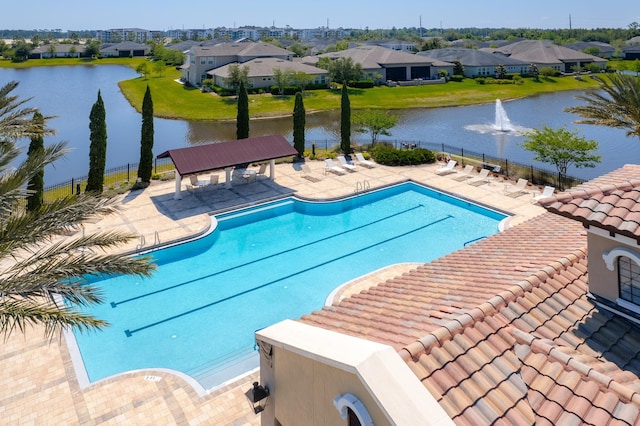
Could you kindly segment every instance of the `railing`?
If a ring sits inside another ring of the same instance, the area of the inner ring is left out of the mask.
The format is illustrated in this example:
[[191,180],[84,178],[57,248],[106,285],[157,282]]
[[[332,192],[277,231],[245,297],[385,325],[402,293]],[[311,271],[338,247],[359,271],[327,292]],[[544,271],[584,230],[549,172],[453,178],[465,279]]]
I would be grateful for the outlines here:
[[[499,167],[497,173],[507,176],[512,179],[527,178],[532,184],[553,186],[559,189],[571,187],[584,182],[585,179],[569,176],[561,180],[557,172],[527,164],[517,162],[502,158],[492,156],[482,153],[448,145],[419,141],[383,141],[378,142],[392,145],[399,149],[425,148],[438,153],[446,153],[452,156],[462,164],[468,163],[481,165],[488,164]],[[122,166],[112,168],[105,170],[105,184],[107,188],[131,182],[137,180],[138,163],[129,163]],[[49,201],[59,195],[69,195],[76,194],[82,191],[86,185],[87,176],[81,176],[53,185],[45,187],[45,201]],[[310,142],[309,147],[323,146],[327,150],[339,145],[339,141],[332,140]],[[163,167],[171,164],[171,159],[167,158],[154,161],[154,173],[158,173],[158,167]],[[370,141],[359,141],[353,140],[354,146],[359,142],[363,145],[368,145]]]
[[[104,180],[104,184],[106,188],[114,189],[121,184],[128,184],[128,183],[137,181],[138,163],[128,163],[124,165],[111,168],[105,170]],[[44,187],[45,197],[45,201],[50,201],[49,194],[51,194],[51,198],[57,198],[61,195],[71,195],[81,193],[86,186],[87,176],[74,177],[64,182]],[[171,164],[171,158],[164,159],[155,159],[153,173],[158,173],[158,168]]]

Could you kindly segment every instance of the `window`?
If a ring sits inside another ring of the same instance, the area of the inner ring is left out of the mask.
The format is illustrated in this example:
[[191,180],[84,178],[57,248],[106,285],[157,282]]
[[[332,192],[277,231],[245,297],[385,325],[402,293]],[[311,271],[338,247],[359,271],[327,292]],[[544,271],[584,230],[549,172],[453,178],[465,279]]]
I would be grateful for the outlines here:
[[640,266],[630,258],[626,256],[620,256],[618,259],[618,272],[619,294],[620,298],[635,304],[640,305]]

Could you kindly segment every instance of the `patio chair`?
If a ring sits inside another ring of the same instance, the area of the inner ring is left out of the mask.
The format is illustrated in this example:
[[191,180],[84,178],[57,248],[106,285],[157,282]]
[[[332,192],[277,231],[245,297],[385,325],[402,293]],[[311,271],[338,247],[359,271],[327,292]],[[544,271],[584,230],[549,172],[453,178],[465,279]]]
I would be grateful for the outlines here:
[[340,167],[342,167],[352,172],[355,171],[356,171],[356,166],[348,162],[344,156],[338,156],[337,158],[340,164]]
[[529,193],[525,190],[528,184],[528,180],[520,178],[515,185],[510,184],[506,183],[504,191],[507,196],[514,198],[518,197]]
[[442,176],[448,174],[455,173],[454,169],[458,161],[454,160],[449,160],[449,161],[445,167],[441,167],[436,169],[435,173]]
[[468,164],[465,167],[457,176],[453,177],[454,180],[461,182],[473,178],[473,172],[475,168],[473,165]]
[[469,185],[476,186],[480,186],[489,183],[489,174],[490,170],[488,169],[482,169],[477,176],[468,182]]
[[346,172],[346,170],[334,164],[332,159],[326,159],[325,162],[326,162],[326,166],[324,168],[325,173],[329,171],[339,175],[344,175]]
[[321,181],[322,177],[312,172],[310,168],[307,164],[302,164],[301,167],[302,177],[313,182]]
[[539,190],[535,192],[539,194],[534,196],[531,201],[535,203],[542,199],[552,197],[555,191],[555,188],[550,186],[545,186],[541,194]]
[[375,167],[375,163],[373,161],[367,160],[364,157],[362,153],[355,153],[355,156],[359,164],[363,166],[368,168],[372,168]]
[[262,164],[261,164],[256,174],[256,177],[259,178],[262,176],[262,177],[266,177],[265,173],[268,165],[268,163],[264,163]]

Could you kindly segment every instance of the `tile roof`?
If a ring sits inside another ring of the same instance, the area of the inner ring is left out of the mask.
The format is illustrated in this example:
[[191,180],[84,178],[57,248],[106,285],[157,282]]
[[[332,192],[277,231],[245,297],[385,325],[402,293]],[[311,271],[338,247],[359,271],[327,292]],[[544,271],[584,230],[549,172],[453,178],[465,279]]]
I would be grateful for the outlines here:
[[[258,58],[242,63],[243,67],[248,67],[248,77],[252,78],[256,77],[273,76],[276,68],[283,71],[302,72],[312,75],[329,75],[329,71],[322,69],[296,61],[292,61],[276,58]],[[224,77],[228,77],[231,66],[238,66],[237,61],[214,69],[207,72],[208,75],[216,75]]]
[[434,64],[435,59],[428,58],[423,56],[417,56],[411,53],[400,51],[378,46],[360,46],[340,51],[327,53],[311,57],[304,58],[305,63],[317,64],[318,58],[327,57],[331,59],[346,58],[352,58],[355,63],[361,64],[363,69],[372,69],[401,64],[424,65],[437,65],[441,66],[446,64],[438,60],[438,64]]
[[540,201],[541,205],[550,211],[573,219],[581,222],[586,226],[592,226],[632,238],[640,242],[640,165],[627,165],[621,168],[603,176],[575,187],[570,190]]
[[604,310],[600,312],[589,297],[585,231],[579,223],[548,212],[533,219],[414,270],[300,319],[304,322],[392,345],[424,385],[456,423],[462,425],[501,424],[639,424],[640,390],[640,328]]
[[489,48],[484,50],[495,52],[500,52],[513,58],[527,62],[555,64],[554,63],[570,61],[579,61],[583,62],[588,61],[597,63],[606,62],[606,60],[599,57],[558,45],[554,44],[549,40],[524,40],[510,44],[497,48]]
[[530,63],[506,56],[505,55],[492,53],[476,49],[458,47],[437,49],[419,52],[415,55],[425,56],[430,58],[434,58],[451,63],[456,60],[460,61],[463,65],[477,67],[484,66],[495,67],[499,65],[525,65],[529,67]]

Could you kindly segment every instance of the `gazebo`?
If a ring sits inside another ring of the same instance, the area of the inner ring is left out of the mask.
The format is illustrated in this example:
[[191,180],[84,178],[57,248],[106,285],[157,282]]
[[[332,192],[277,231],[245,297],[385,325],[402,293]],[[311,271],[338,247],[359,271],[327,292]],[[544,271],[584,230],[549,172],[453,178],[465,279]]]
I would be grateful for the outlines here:
[[234,166],[270,160],[269,175],[270,180],[275,180],[275,159],[293,156],[298,154],[289,141],[281,135],[263,136],[194,146],[169,150],[159,154],[156,158],[171,158],[176,169],[175,190],[174,199],[182,199],[181,191],[182,177],[220,169],[225,169],[225,188],[231,188],[231,173]]

